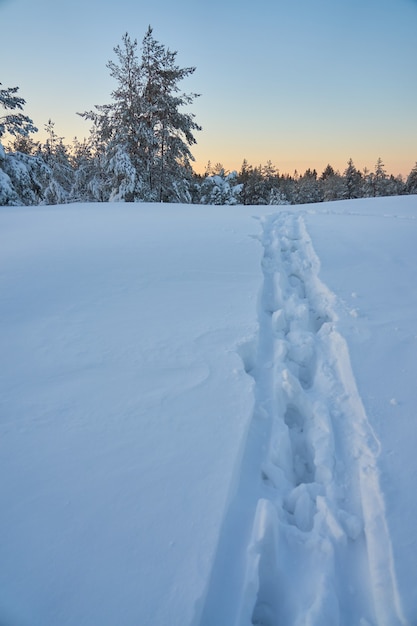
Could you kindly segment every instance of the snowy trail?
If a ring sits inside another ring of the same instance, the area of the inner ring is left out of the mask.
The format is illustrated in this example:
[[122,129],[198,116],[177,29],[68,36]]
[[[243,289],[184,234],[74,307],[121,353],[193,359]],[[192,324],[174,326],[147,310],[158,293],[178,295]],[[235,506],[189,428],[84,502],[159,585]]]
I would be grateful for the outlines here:
[[259,333],[256,350],[248,344],[240,350],[247,371],[254,377],[255,406],[235,490],[224,523],[200,624],[284,626],[394,626],[405,623],[398,592],[391,546],[377,466],[379,444],[369,423],[352,373],[347,345],[336,329],[335,297],[318,278],[319,262],[315,254],[302,217],[287,212],[263,219],[263,286],[259,307]]

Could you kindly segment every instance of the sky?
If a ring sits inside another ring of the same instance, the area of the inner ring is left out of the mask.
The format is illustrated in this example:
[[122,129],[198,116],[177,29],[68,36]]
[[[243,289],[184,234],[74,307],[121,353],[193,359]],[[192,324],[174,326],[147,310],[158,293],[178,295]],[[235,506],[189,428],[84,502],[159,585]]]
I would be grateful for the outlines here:
[[[258,0],[254,1],[140,0],[0,0],[0,32],[2,48],[0,59],[0,81],[4,87],[18,86],[20,96],[26,100],[25,112],[41,131],[49,119],[55,122],[55,132],[69,144],[76,135],[80,140],[89,135],[90,124],[76,114],[109,102],[115,85],[106,66],[125,32],[141,42],[148,26],[152,25],[154,38],[177,53],[177,61],[181,67],[195,66],[197,71],[181,83],[182,91],[202,94],[190,107],[203,130],[196,133],[197,143],[192,149],[195,170],[203,172],[208,162],[221,163],[227,170],[240,169],[243,158],[254,166],[271,161],[282,174],[314,168],[320,173],[329,164],[343,172],[350,157],[358,169],[373,169],[379,156],[389,173],[407,175],[417,161],[417,125],[416,120],[417,86],[417,0]],[[41,132],[34,138],[42,140],[45,135]]]

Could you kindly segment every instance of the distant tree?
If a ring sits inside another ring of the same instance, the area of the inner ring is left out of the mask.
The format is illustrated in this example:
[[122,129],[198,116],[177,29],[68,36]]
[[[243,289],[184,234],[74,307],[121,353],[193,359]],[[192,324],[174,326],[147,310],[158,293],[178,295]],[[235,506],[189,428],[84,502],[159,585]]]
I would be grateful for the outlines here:
[[271,190],[268,204],[271,205],[288,205],[291,203],[290,202],[285,193],[281,188],[275,188]]
[[212,167],[209,161],[207,171],[207,175],[212,176],[216,176],[216,175],[224,177],[229,173],[224,167],[222,163],[218,162],[213,166]]
[[390,175],[386,180],[385,192],[384,195],[391,196],[401,195],[406,193],[406,184],[403,179],[401,175],[396,176]]
[[204,177],[212,175],[212,169],[211,162],[212,161],[208,160],[205,170],[204,175]]
[[364,167],[363,171],[361,175],[361,185],[359,197],[362,197],[366,198],[375,196],[375,184],[374,177],[375,177],[374,173],[370,171],[367,167]]
[[344,178],[339,173],[334,170],[332,166],[328,165],[320,177],[319,181],[320,189],[320,196],[323,201],[330,201],[339,200],[344,198]]
[[295,201],[297,193],[297,183],[298,181],[294,179],[294,177],[288,174],[280,176],[280,190],[284,196],[287,200],[289,204],[295,204]]
[[407,178],[405,188],[407,193],[410,194],[417,194],[417,162],[416,162],[410,173]]
[[74,139],[71,153],[71,160],[74,173],[73,183],[70,196],[72,201],[84,202],[97,201],[102,202],[108,199],[110,191],[106,184],[106,177],[102,166],[103,152],[96,149],[94,133],[91,133],[89,139],[85,139],[81,142],[76,138]]
[[70,196],[74,181],[74,174],[68,149],[64,143],[63,138],[58,136],[55,131],[55,124],[50,118],[44,128],[47,134],[46,142],[40,148],[40,153],[51,172],[49,183],[43,193],[43,199],[46,204],[62,204],[66,203],[70,200]]
[[350,158],[348,162],[347,166],[344,172],[344,187],[343,198],[350,199],[359,198],[361,194],[361,181],[362,177],[360,172],[355,167],[352,159]]
[[37,153],[39,149],[39,143],[34,141],[30,135],[25,136],[17,134],[14,138],[10,145],[10,151],[15,152],[19,152],[28,155],[33,155]]
[[241,204],[246,205],[250,204],[247,184],[250,177],[252,167],[251,169],[246,159],[244,159],[240,170],[238,174],[238,183],[241,184],[241,190],[239,200]]
[[286,202],[286,198],[280,191],[280,179],[279,174],[276,168],[269,159],[265,165],[260,165],[255,168],[249,165],[246,159],[242,163],[240,172],[238,174],[238,182],[242,186],[240,194],[240,203],[247,205],[256,205],[279,204]]
[[242,185],[238,181],[238,175],[236,171],[227,174],[222,168],[218,173],[207,176],[202,183],[200,193],[200,204],[223,205],[234,205],[240,203],[240,193],[242,189]]
[[155,40],[150,26],[142,42],[141,60],[137,57],[137,40],[132,40],[126,32],[121,45],[113,48],[118,61],[109,61],[107,67],[118,85],[112,93],[113,100],[110,104],[97,106],[95,111],[84,112],[81,116],[93,122],[95,130],[105,150],[105,170],[111,181],[111,199],[120,200],[172,201],[187,200],[187,184],[190,178],[190,161],[194,160],[189,147],[195,143],[194,131],[200,130],[192,113],[181,112],[179,108],[192,103],[197,94],[180,93],[178,83],[195,71],[194,67],[180,68],[176,63],[177,52],[172,52]]
[[317,173],[315,169],[311,170],[309,167],[302,176],[297,179],[295,187],[294,200],[295,204],[310,203],[314,203],[322,201],[320,186],[319,182],[317,179]]
[[240,195],[243,193],[245,199],[245,203],[249,205],[265,205],[269,204],[269,191],[265,183],[265,179],[263,175],[263,169],[261,165],[254,167],[249,167],[246,174],[246,181]]
[[323,181],[335,175],[335,172],[333,167],[329,164],[328,164],[322,173],[320,177],[320,180]]
[[284,202],[285,198],[281,192],[280,187],[280,179],[278,170],[272,162],[269,159],[261,168],[261,173],[263,178],[265,189],[265,194],[267,204],[279,204]]
[[374,192],[374,196],[382,196],[386,195],[387,187],[387,175],[384,164],[381,158],[378,158],[377,162],[375,166],[375,172],[373,180]]

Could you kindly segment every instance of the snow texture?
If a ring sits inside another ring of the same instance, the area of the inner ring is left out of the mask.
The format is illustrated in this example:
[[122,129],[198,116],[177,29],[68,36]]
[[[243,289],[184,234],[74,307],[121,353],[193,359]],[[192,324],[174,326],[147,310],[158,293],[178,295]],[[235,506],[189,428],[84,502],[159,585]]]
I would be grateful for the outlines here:
[[417,499],[415,493],[417,304],[416,277],[417,196],[303,206],[271,212],[271,207],[203,207],[135,204],[0,209],[0,434],[0,500],[0,624],[83,626],[152,624],[158,626],[392,626],[417,624],[415,585]]

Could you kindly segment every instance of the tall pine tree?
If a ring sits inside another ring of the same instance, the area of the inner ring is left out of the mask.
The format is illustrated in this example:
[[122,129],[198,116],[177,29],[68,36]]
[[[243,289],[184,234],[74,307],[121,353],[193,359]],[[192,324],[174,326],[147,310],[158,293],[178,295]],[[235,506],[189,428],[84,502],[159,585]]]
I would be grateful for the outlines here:
[[193,158],[189,147],[195,143],[194,131],[200,130],[192,113],[179,111],[181,107],[192,103],[197,94],[186,94],[181,92],[178,83],[195,71],[195,67],[181,68],[176,64],[176,52],[172,52],[154,39],[150,26],[143,40],[141,58],[137,54],[138,43],[126,33],[121,44],[113,49],[118,60],[109,62],[107,66],[117,85],[110,104],[96,106],[95,110],[80,114],[86,119],[93,121],[95,133],[99,138],[106,154],[103,162],[104,172],[111,182],[110,199],[133,201],[188,201],[187,181],[191,178],[191,162]]

